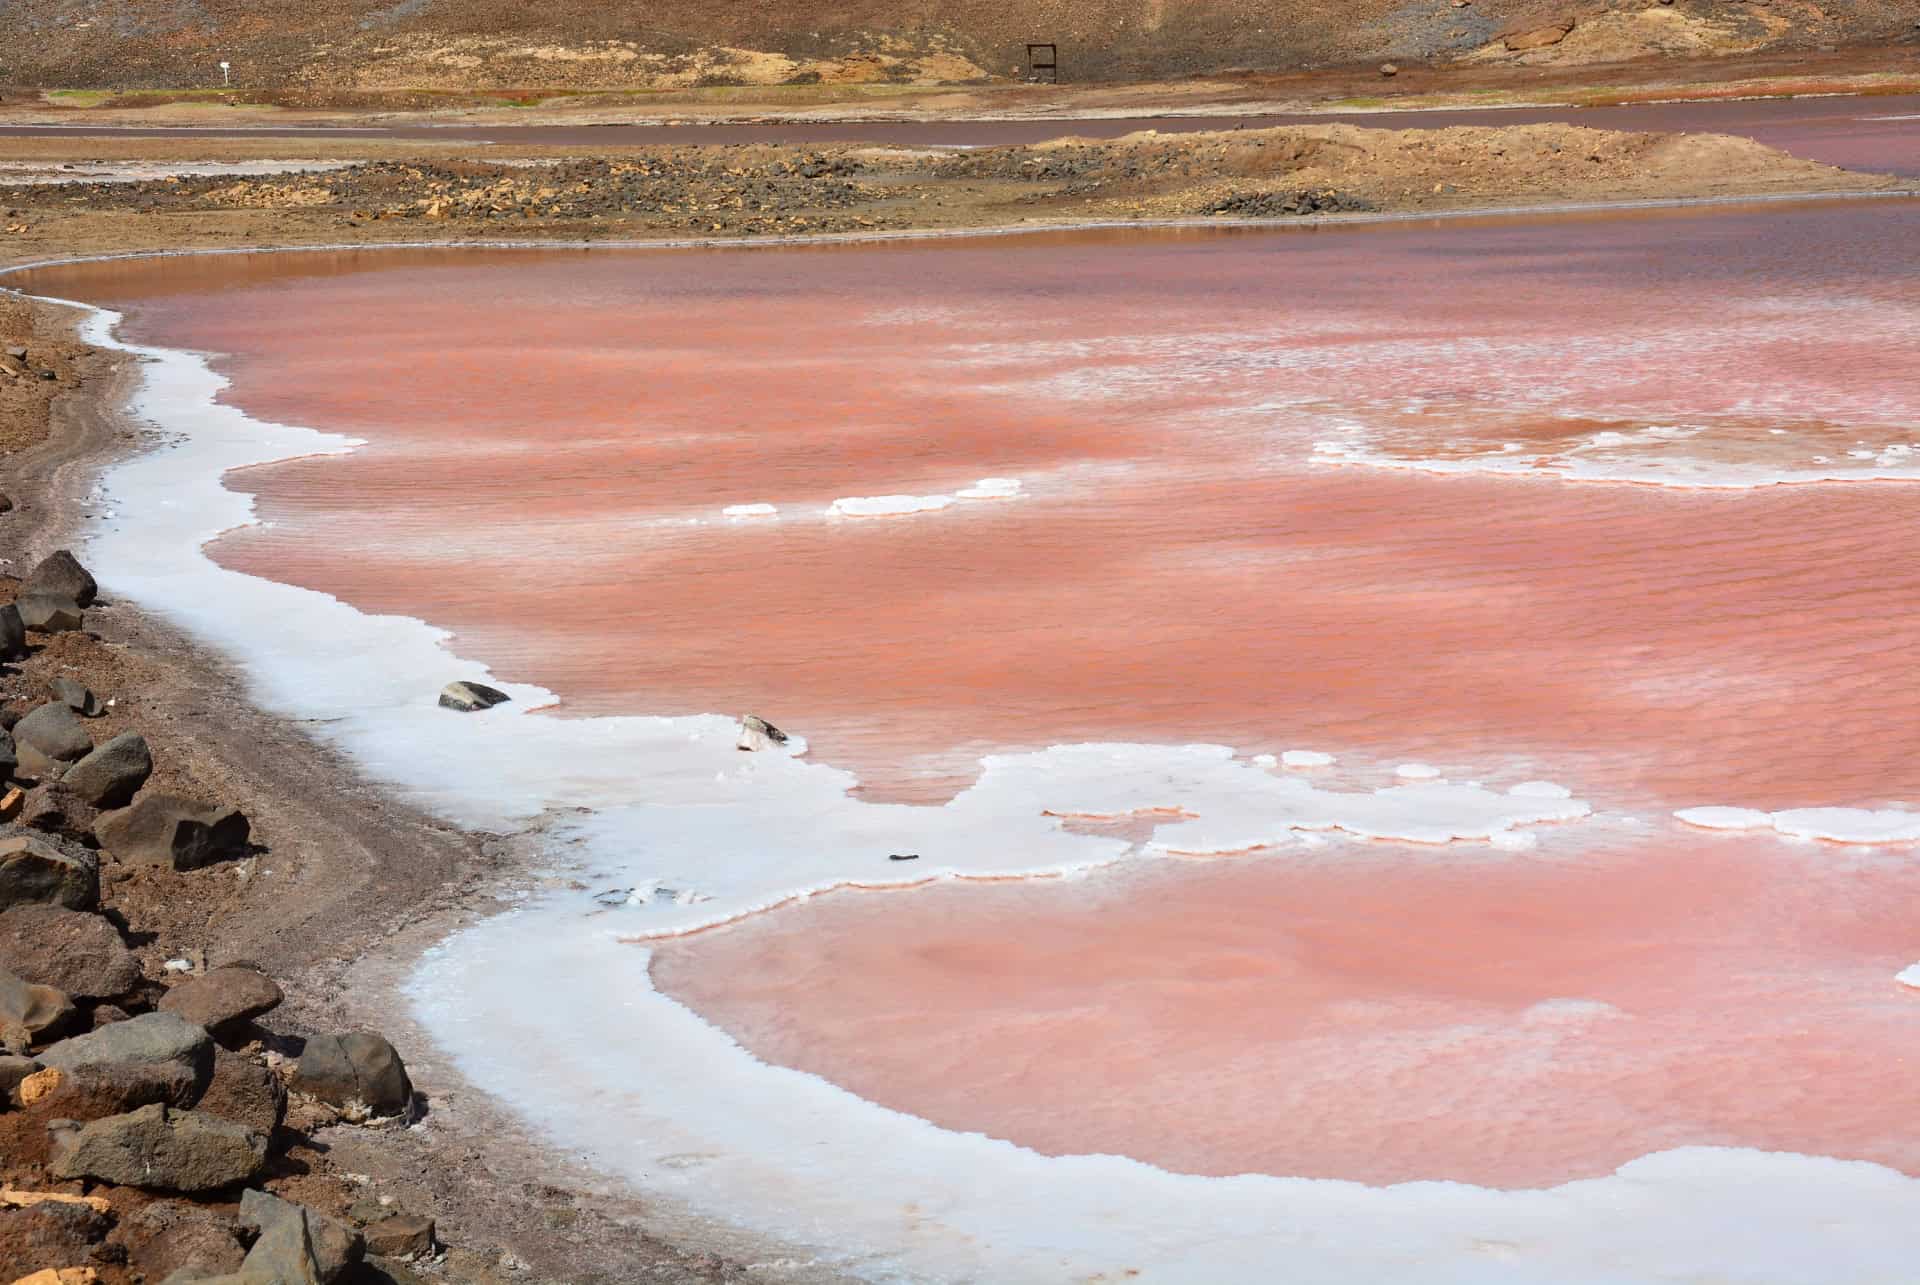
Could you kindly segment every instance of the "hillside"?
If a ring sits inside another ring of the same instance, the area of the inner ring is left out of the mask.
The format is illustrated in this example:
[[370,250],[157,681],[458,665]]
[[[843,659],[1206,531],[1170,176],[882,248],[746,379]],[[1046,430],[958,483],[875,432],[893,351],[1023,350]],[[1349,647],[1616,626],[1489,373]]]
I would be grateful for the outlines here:
[[768,0],[661,0],[643,5],[563,0],[527,6],[514,0],[0,0],[0,84],[38,87],[186,88],[218,85],[223,58],[240,86],[320,91],[506,88],[662,88],[849,82],[951,83],[1022,76],[1028,40],[1057,44],[1063,81],[1177,78],[1237,68],[1298,68],[1391,60],[1561,64],[1915,40],[1920,0],[1581,0],[968,0]]

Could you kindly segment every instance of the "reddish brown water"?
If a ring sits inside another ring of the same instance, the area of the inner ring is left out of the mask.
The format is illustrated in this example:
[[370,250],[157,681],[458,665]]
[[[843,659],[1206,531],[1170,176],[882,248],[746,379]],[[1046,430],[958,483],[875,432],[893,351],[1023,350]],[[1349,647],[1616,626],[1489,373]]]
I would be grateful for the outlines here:
[[[1685,834],[1665,813],[1698,803],[1879,805],[1920,797],[1920,573],[1906,553],[1920,517],[1920,485],[1888,481],[1723,492],[1316,466],[1312,444],[1344,424],[1375,433],[1387,455],[1449,459],[1507,440],[1533,448],[1597,429],[1694,424],[1699,436],[1637,448],[1647,468],[1733,466],[1763,447],[1804,457],[1920,440],[1920,209],[1840,204],[1793,210],[1293,233],[1058,237],[804,251],[332,255],[100,266],[36,285],[136,309],[135,338],[220,352],[247,411],[368,437],[353,457],[288,462],[234,476],[267,521],[215,546],[222,563],[454,628],[461,651],[560,692],[569,711],[761,711],[887,793],[936,798],[985,750],[1100,738],[1329,749],[1362,759],[1428,758],[1460,774],[1546,775],[1650,822],[1535,861],[1378,850],[1314,862],[1183,863],[1137,881],[834,897],[663,950],[661,980],[768,1059],[816,1071],[888,1105],[1053,1151],[1116,1150],[1181,1169],[1536,1184],[1599,1171],[1663,1146],[1716,1141],[1874,1159],[1920,1173],[1913,1067],[1920,1001],[1890,979],[1920,953],[1914,858]],[[827,519],[835,497],[949,493],[987,475],[1021,478],[1024,496],[893,519]],[[778,521],[725,520],[727,504],[775,503]]]

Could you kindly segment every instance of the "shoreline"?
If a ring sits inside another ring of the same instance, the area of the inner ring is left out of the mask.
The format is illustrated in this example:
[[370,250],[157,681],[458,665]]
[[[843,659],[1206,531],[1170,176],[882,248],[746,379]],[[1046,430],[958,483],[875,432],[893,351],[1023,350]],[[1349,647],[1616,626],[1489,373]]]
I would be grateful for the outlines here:
[[[354,1174],[434,1209],[452,1250],[481,1256],[463,1262],[461,1280],[525,1280],[514,1259],[543,1279],[571,1282],[583,1268],[691,1283],[734,1279],[749,1266],[789,1258],[785,1250],[716,1223],[673,1215],[667,1240],[656,1234],[658,1197],[619,1190],[555,1145],[533,1138],[520,1121],[460,1077],[425,1038],[400,987],[426,949],[504,905],[495,892],[528,879],[527,839],[457,828],[432,816],[293,720],[258,707],[232,658],[192,638],[147,607],[116,599],[89,611],[89,626],[107,646],[138,657],[156,755],[189,764],[199,779],[248,813],[275,863],[291,863],[302,890],[296,899],[274,896],[208,923],[199,945],[217,959],[249,959],[282,976],[287,1000],[261,1024],[271,1030],[367,1028],[390,1031],[410,1058],[411,1077],[430,1105],[425,1124],[409,1129],[340,1125],[320,1131],[332,1174]],[[86,390],[55,401],[47,440],[0,463],[0,485],[14,500],[9,543],[19,562],[74,542],[88,523],[64,498],[90,489],[114,465],[155,448],[154,433],[127,412],[140,384],[140,360],[94,346]],[[36,308],[78,330],[89,314],[34,297]],[[595,1246],[590,1261],[578,1256],[583,1235]],[[768,1277],[829,1283],[836,1276]],[[405,854],[398,880],[392,855]]]

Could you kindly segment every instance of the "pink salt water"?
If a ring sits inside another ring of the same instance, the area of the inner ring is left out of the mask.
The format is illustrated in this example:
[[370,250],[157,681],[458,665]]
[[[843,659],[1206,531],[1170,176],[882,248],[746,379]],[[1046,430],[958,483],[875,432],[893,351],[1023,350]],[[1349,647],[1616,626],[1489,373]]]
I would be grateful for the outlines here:
[[[44,275],[33,288],[131,309],[130,338],[215,353],[248,413],[365,437],[360,452],[247,469],[227,482],[256,496],[262,522],[215,543],[222,564],[451,628],[458,652],[561,694],[555,713],[755,711],[808,736],[814,757],[855,769],[874,796],[937,801],[967,782],[980,753],[1089,740],[1228,743],[1246,753],[1328,749],[1366,785],[1406,758],[1502,784],[1548,775],[1613,818],[1548,840],[1537,855],[1349,844],[1056,882],[838,894],[660,946],[655,978],[765,1059],[816,1072],[882,1104],[1055,1153],[1114,1151],[1180,1170],[1541,1185],[1602,1172],[1649,1150],[1710,1142],[1868,1159],[1920,1174],[1920,1092],[1911,1076],[1920,998],[1891,979],[1920,953],[1915,856],[1690,832],[1669,813],[1696,804],[1884,806],[1920,797],[1920,572],[1906,552],[1920,514],[1920,483],[1884,479],[1709,491],[1643,483],[1900,472],[1920,444],[1920,214],[1901,203],[1783,209],[1274,233],[1096,234],[806,250],[348,253],[93,266]],[[874,519],[829,516],[837,498],[943,496],[934,511]],[[1013,498],[959,498],[984,477],[1018,479]],[[1404,470],[1512,464],[1521,477]],[[727,517],[728,506],[765,503],[773,518]]]

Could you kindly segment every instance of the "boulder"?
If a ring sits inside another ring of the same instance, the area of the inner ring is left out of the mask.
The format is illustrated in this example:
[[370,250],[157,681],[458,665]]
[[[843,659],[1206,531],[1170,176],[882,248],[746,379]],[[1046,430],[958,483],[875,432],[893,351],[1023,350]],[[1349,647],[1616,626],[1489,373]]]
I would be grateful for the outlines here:
[[196,1095],[208,1085],[213,1071],[214,1045],[206,1031],[172,1013],[148,1013],[58,1042],[38,1055],[43,1067],[80,1074],[87,1071],[151,1067],[184,1067]]
[[385,1038],[373,1032],[356,1032],[344,1035],[319,1035],[309,1039],[296,1065],[291,1087],[329,1104],[351,1110],[362,1107],[376,1116],[404,1113],[411,1105],[412,1088],[399,1055]]
[[[96,855],[76,845],[64,845],[41,834],[15,833],[0,838],[0,912],[31,905],[47,905],[82,911],[97,904],[99,888],[99,861]],[[0,966],[12,966],[0,958]]]
[[96,748],[69,768],[62,778],[63,786],[96,808],[116,808],[126,805],[151,775],[153,763],[149,749],[143,737],[136,733],[126,732],[112,738]]
[[269,1011],[283,1000],[283,991],[274,981],[254,969],[237,966],[225,966],[180,983],[167,991],[158,1004],[160,1010],[176,1014],[215,1033]]
[[13,777],[17,767],[18,759],[15,743],[10,731],[0,729],[0,781],[4,781]]
[[17,817],[19,824],[31,829],[80,843],[90,836],[98,817],[98,809],[67,787],[62,779],[55,778],[23,793]]
[[435,1225],[432,1219],[414,1215],[396,1214],[369,1225],[364,1230],[367,1252],[380,1256],[405,1259],[431,1254],[435,1245]]
[[266,1138],[240,1125],[194,1111],[153,1104],[128,1113],[80,1124],[65,1120],[49,1126],[51,1139],[49,1170],[56,1178],[92,1178],[116,1184],[185,1192],[216,1191],[256,1177],[266,1161]]
[[489,686],[469,681],[456,681],[443,688],[439,696],[438,703],[441,707],[463,712],[472,712],[493,707],[511,700],[507,694]]
[[46,1033],[56,1033],[74,1020],[79,1014],[71,999],[56,988],[27,982],[8,971],[0,968],[0,1046],[22,1052]]
[[109,1067],[94,1066],[72,1071],[47,1066],[23,1079],[17,1091],[21,1105],[50,1118],[85,1121],[117,1115],[156,1103],[181,1108],[193,1106],[200,1090],[191,1067],[175,1062],[152,1062]]
[[253,1129],[270,1138],[285,1118],[286,1092],[279,1079],[263,1065],[243,1054],[216,1048],[212,1080],[194,1105],[196,1109]]
[[25,782],[50,782],[59,780],[69,764],[50,758],[32,746],[22,744],[16,746],[16,761],[13,773],[15,779]]
[[37,707],[19,720],[11,731],[15,741],[21,748],[31,748],[51,759],[68,763],[78,761],[93,750],[93,742],[79,718],[72,709],[62,702],[50,702]]
[[27,655],[27,646],[24,620],[17,606],[11,603],[0,606],[0,660],[13,660],[22,658]]
[[148,794],[140,797],[130,806],[101,815],[93,831],[102,846],[123,863],[135,865],[164,865],[179,870],[195,869],[216,861],[246,855],[251,829],[246,817],[235,809],[217,807],[172,795]]
[[38,563],[29,574],[22,587],[22,593],[48,593],[68,598],[81,607],[89,606],[96,600],[97,585],[94,579],[68,550],[59,550]]
[[[113,1225],[111,1216],[85,1203],[48,1200],[0,1210],[0,1266],[7,1281],[39,1268],[38,1275],[58,1280],[57,1269],[90,1263],[94,1246],[107,1237]],[[21,1276],[21,1280],[35,1280],[34,1276]]]
[[0,911],[0,965],[32,983],[51,986],[79,998],[100,999],[125,995],[141,981],[141,968],[110,921],[100,916],[49,905],[31,905]]
[[43,633],[74,632],[84,628],[84,611],[78,604],[63,596],[46,593],[28,593],[18,598],[15,602],[26,630]]
[[178,1274],[191,1281],[239,1271],[245,1256],[236,1221],[227,1214],[183,1201],[155,1201],[123,1220],[111,1238],[126,1249],[129,1264],[153,1282]]
[[264,1272],[298,1267],[304,1258],[320,1285],[340,1280],[364,1255],[364,1241],[360,1233],[340,1221],[258,1190],[248,1189],[241,1197],[240,1222],[259,1228],[259,1238],[242,1269],[241,1278],[246,1281],[309,1280],[298,1275],[270,1276]]
[[63,676],[52,680],[51,689],[54,698],[85,717],[96,717],[104,712],[104,707],[95,694],[87,686],[72,678]]

